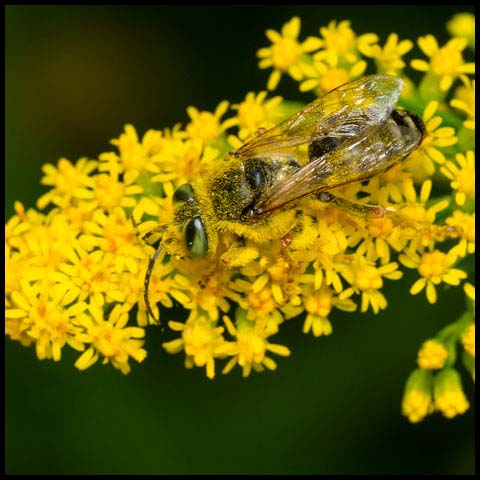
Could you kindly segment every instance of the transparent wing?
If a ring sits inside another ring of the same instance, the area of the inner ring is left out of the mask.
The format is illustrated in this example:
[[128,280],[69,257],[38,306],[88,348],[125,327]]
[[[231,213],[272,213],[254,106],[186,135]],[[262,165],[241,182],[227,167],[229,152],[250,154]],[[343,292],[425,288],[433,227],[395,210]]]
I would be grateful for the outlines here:
[[309,144],[312,140],[327,136],[331,138],[337,137],[343,139],[358,136],[367,128],[385,121],[396,104],[403,87],[403,81],[396,76],[378,74],[367,76],[355,81],[343,85],[320,97],[283,122],[248,142],[235,152],[234,156],[255,157],[276,152],[281,152],[303,144]]
[[412,128],[397,126],[394,131],[388,124],[370,126],[362,136],[351,139],[340,148],[328,152],[304,166],[291,175],[272,187],[256,205],[257,215],[261,216],[270,212],[311,193],[325,191],[349,183],[369,178],[386,170],[405,157],[420,144],[422,137],[421,132]]

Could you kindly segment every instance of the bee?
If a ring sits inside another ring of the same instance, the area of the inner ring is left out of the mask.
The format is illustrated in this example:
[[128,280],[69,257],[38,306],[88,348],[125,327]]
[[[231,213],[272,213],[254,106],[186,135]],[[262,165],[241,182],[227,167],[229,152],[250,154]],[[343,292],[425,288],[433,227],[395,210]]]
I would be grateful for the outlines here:
[[[383,172],[404,159],[422,143],[426,130],[423,121],[416,114],[396,107],[404,82],[396,76],[376,74],[344,84],[320,97],[275,127],[260,133],[237,150],[227,154],[215,172],[202,183],[181,185],[173,194],[176,234],[181,233],[185,253],[191,257],[205,257],[217,248],[219,231],[225,230],[227,225],[237,234],[246,236],[255,229],[270,228],[273,224],[269,219],[304,197],[314,194],[321,201],[331,203],[354,213],[377,217],[385,215],[388,210],[382,207],[351,202],[333,195],[330,190],[343,185],[368,179]],[[148,297],[148,287],[153,266],[161,251],[160,246],[151,258],[145,277],[144,297],[148,314],[154,318]]]

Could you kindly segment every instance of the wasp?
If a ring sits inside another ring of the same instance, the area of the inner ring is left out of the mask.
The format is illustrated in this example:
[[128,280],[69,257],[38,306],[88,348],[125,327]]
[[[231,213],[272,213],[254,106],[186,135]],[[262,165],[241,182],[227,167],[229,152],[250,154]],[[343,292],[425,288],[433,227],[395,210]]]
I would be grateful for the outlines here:
[[[237,150],[227,154],[214,173],[203,181],[178,187],[173,196],[177,233],[181,235],[185,253],[191,257],[205,257],[218,245],[218,232],[227,224],[234,233],[247,236],[250,229],[270,227],[269,218],[304,197],[315,194],[320,201],[331,203],[352,212],[372,216],[383,216],[387,212],[386,208],[352,202],[333,195],[330,190],[343,185],[368,179],[383,172],[404,159],[421,144],[426,132],[425,125],[418,115],[396,107],[404,82],[396,76],[375,74],[347,83],[321,96],[275,127],[260,133]],[[148,287],[153,266],[160,253],[160,246],[151,258],[145,277],[144,297],[148,313],[154,318],[148,297]]]

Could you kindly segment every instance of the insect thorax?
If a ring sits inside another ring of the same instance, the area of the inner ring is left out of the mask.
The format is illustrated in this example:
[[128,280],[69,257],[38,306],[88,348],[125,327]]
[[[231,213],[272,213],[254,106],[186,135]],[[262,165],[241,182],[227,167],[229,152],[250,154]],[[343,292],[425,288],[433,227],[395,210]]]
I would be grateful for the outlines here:
[[218,219],[224,220],[246,222],[249,215],[249,211],[254,210],[256,205],[273,185],[300,168],[298,161],[290,155],[273,153],[270,157],[241,159],[240,163],[225,170],[214,177],[210,186],[212,205]]

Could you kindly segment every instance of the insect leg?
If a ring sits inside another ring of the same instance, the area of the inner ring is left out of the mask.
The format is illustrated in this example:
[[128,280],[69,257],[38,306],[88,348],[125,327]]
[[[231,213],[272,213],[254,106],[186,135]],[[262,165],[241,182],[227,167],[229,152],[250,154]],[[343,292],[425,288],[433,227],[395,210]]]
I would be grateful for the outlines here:
[[[148,238],[152,236],[157,233],[161,233],[165,230],[165,226],[157,226],[157,227],[143,234],[140,238],[143,242],[147,243]],[[139,236],[141,232],[138,232],[138,225],[134,218],[132,216],[132,222],[134,226],[137,231],[137,236]]]
[[320,192],[317,196],[321,201],[330,203],[338,207],[351,214],[368,218],[381,218],[387,216],[393,221],[394,225],[420,233],[424,231],[429,232],[429,235],[442,241],[446,237],[455,238],[461,233],[457,228],[449,226],[443,226],[432,224],[430,222],[414,220],[407,217],[397,212],[396,208],[390,207],[384,207],[376,205],[364,204],[355,202],[338,197],[328,192]]
[[162,250],[162,246],[159,246],[152,257],[150,259],[147,270],[145,275],[144,284],[144,299],[147,311],[147,318],[151,316],[155,323],[160,323],[160,320],[156,318],[152,309],[151,306],[148,293],[149,291],[149,285],[151,276],[155,262],[158,258]]
[[328,192],[322,192],[317,195],[320,201],[330,203],[352,214],[364,217],[375,218],[380,218],[386,215],[396,215],[396,210],[391,207],[384,207],[376,205],[363,204],[338,197]]
[[150,237],[157,233],[161,233],[165,230],[165,226],[161,225],[163,226],[159,226],[147,232],[141,237],[142,241],[146,242]]
[[[144,301],[146,306],[147,314],[147,321],[151,316],[155,323],[159,324],[160,322],[159,318],[156,318],[150,303],[148,292],[149,292],[149,285],[151,276],[155,263],[159,256],[162,250],[162,246],[159,245],[154,254],[150,259],[145,275],[144,280]],[[163,226],[159,226],[141,236],[140,239],[146,243],[146,240],[156,233],[160,233],[164,231],[165,227]],[[134,218],[132,216],[132,222],[136,230],[138,226]],[[137,235],[139,234],[137,229]]]

